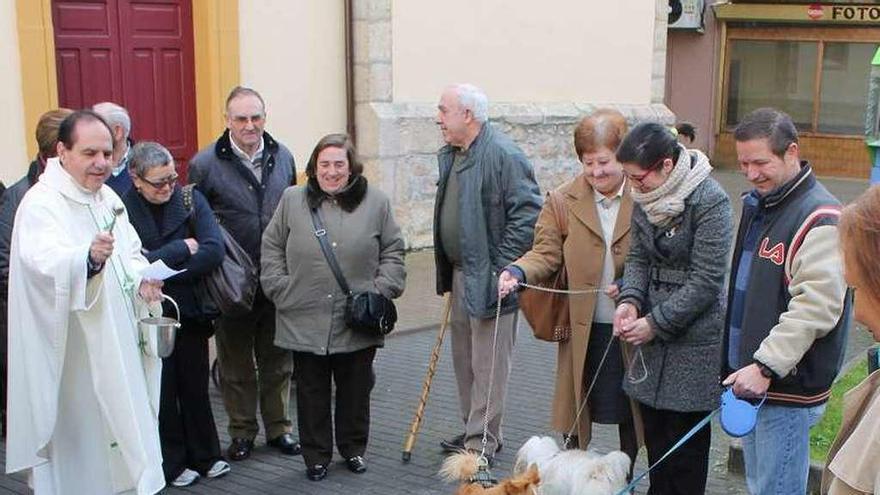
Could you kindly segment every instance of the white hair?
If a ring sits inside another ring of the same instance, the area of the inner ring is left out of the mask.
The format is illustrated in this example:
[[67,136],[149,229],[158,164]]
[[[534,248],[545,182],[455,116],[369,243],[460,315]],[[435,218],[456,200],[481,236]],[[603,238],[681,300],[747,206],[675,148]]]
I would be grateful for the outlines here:
[[118,126],[122,128],[124,134],[123,139],[128,139],[131,129],[131,119],[126,109],[112,102],[102,102],[94,105],[91,109],[102,116],[112,128]]
[[488,97],[481,89],[471,84],[464,83],[454,85],[453,87],[458,97],[459,103],[464,109],[470,110],[478,122],[485,123],[488,119]]

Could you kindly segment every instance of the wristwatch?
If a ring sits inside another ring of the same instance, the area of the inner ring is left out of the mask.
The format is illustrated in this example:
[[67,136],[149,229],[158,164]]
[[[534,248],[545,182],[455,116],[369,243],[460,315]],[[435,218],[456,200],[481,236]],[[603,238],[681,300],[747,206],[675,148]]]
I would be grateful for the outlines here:
[[758,367],[761,373],[765,378],[772,379],[775,375],[775,373],[768,367],[762,363],[755,361],[755,363]]

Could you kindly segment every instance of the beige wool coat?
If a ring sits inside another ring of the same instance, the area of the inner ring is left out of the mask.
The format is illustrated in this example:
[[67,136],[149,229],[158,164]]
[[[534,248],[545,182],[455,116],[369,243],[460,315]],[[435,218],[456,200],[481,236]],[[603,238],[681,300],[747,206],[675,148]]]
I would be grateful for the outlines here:
[[[545,202],[536,225],[533,248],[513,263],[524,271],[528,283],[535,284],[546,284],[561,265],[564,256],[570,290],[597,288],[601,281],[606,248],[592,188],[582,174],[556,189],[562,196],[568,214],[568,234],[563,242],[554,211],[549,200]],[[577,411],[592,377],[586,376],[587,348],[598,294],[571,295],[569,308],[572,331],[570,339],[558,344],[557,368],[551,426],[556,431],[567,433],[573,424]],[[630,240],[630,220],[633,209],[630,187],[626,183],[611,242],[611,251],[614,259],[615,279],[621,278]],[[591,424],[589,408],[585,406],[580,418],[577,432],[582,449],[587,447],[591,437]],[[631,401],[639,444],[643,443],[641,421],[637,406]],[[625,362],[629,362],[629,345],[621,346]]]
[[828,453],[827,463],[823,473],[821,493],[832,495],[855,495],[880,493],[880,436],[880,371],[875,371],[859,384],[844,395],[844,407],[840,430]]

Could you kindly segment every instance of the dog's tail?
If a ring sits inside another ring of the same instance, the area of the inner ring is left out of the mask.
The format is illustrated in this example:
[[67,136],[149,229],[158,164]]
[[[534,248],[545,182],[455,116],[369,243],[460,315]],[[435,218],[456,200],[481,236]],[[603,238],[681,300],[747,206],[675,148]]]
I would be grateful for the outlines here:
[[475,475],[478,469],[479,454],[461,451],[446,457],[438,474],[447,482],[460,481],[466,481]]

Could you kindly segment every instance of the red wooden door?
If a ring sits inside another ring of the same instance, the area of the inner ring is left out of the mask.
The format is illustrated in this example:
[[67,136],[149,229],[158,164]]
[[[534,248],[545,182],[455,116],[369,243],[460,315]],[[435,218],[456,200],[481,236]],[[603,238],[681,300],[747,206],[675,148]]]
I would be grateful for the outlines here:
[[186,162],[197,150],[197,144],[192,9],[191,0],[52,0],[60,105],[72,108],[82,108],[101,101],[112,101],[123,106],[129,111],[132,121],[132,136],[138,140],[153,140],[161,143],[171,151],[185,180]]

